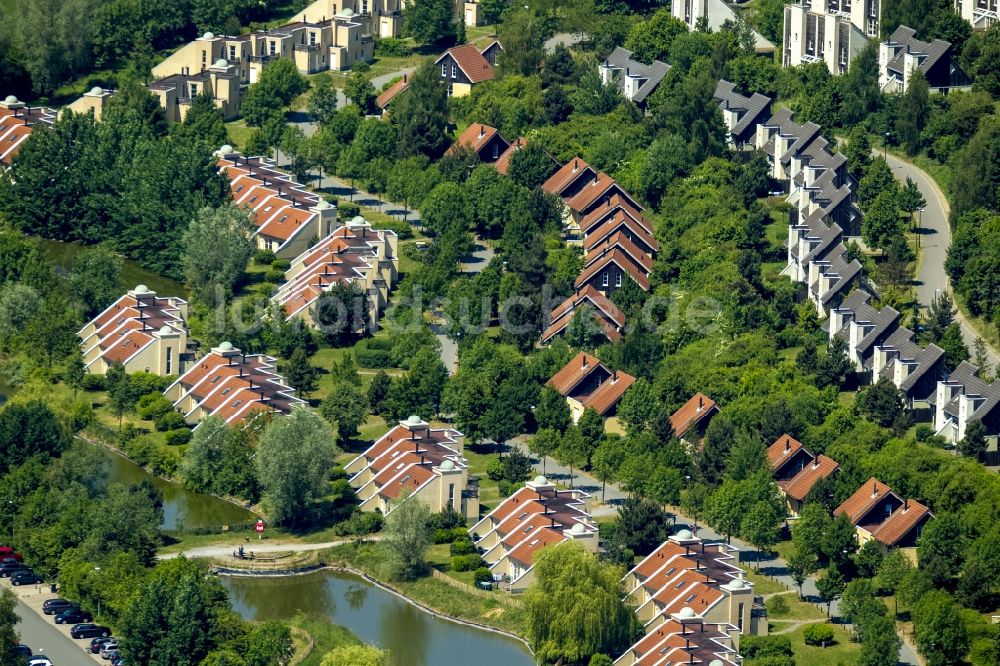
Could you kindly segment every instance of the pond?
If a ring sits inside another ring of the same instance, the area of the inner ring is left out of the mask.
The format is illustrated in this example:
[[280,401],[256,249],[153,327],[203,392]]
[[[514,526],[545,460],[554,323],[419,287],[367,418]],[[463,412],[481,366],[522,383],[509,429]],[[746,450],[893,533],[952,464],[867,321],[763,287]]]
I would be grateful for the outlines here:
[[349,629],[362,640],[391,651],[397,666],[530,666],[535,663],[521,642],[501,635],[457,624],[431,615],[354,575],[330,570],[300,576],[277,578],[222,577],[234,609],[247,620],[290,619],[300,612],[309,616],[320,617]]
[[[180,283],[143,267],[131,259],[123,259],[122,276],[122,290],[130,289],[139,284],[144,284],[150,289],[158,294],[186,298],[188,294],[186,287]],[[76,255],[87,248],[83,245],[78,243],[39,239],[48,256],[59,268],[69,271]]]
[[244,523],[255,521],[257,517],[246,509],[211,495],[190,491],[177,484],[166,481],[149,473],[129,460],[104,448],[110,464],[109,482],[130,485],[146,480],[150,481],[163,496],[164,519],[160,526],[162,529],[171,530],[182,528],[190,529]]

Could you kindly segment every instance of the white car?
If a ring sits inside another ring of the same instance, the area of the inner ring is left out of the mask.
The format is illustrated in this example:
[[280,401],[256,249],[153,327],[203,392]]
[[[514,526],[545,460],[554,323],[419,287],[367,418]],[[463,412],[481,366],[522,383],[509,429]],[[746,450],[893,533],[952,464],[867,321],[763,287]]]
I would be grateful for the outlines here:
[[28,666],[54,666],[54,664],[47,656],[40,655],[29,658],[28,662]]

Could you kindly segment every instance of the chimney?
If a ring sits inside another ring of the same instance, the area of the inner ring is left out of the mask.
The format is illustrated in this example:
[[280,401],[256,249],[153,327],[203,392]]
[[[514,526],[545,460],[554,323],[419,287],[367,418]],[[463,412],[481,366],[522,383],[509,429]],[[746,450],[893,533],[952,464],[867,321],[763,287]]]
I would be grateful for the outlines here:
[[699,400],[698,411],[700,411],[703,409],[703,405],[704,397],[700,395],[699,396]]
[[578,159],[574,159],[573,165],[572,172],[575,173],[579,170],[578,164]]
[[785,449],[786,454],[791,449],[790,442],[790,437],[786,436]]
[[581,368],[584,369],[587,367],[587,358],[586,354],[582,354],[582,363]]
[[878,494],[877,482],[873,482],[873,486],[872,497],[876,497]]
[[908,511],[908,499],[904,499],[903,510],[904,512]]
[[479,130],[479,138],[483,138],[485,134],[485,126],[481,124]]

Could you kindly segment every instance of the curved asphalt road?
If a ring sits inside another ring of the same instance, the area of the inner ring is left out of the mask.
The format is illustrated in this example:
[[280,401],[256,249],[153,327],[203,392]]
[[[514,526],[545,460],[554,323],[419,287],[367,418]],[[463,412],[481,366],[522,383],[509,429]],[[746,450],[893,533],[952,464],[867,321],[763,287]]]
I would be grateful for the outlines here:
[[[950,280],[945,269],[947,254],[951,241],[951,232],[948,219],[950,208],[946,197],[931,177],[913,164],[888,153],[886,159],[893,173],[902,184],[908,177],[915,182],[927,203],[924,211],[919,214],[921,247],[923,252],[915,279],[917,296],[921,306],[928,307],[938,291],[943,289],[951,292]],[[955,318],[960,325],[965,343],[971,353],[974,349],[974,342],[980,336],[959,311]],[[988,347],[988,356],[993,369],[997,369],[1000,359],[996,350]]]

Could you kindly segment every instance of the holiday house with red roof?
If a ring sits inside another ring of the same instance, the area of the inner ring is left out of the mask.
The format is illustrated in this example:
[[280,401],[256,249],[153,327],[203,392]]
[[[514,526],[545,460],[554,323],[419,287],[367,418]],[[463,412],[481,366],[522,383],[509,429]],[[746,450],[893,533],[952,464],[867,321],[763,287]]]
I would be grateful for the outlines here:
[[872,477],[834,511],[834,516],[845,515],[856,529],[859,545],[875,539],[884,553],[894,548],[900,548],[911,560],[916,561],[916,548],[923,526],[934,516],[929,508],[915,500],[902,498],[889,487]]
[[585,352],[580,352],[546,383],[565,398],[569,406],[574,421],[579,420],[586,408],[594,408],[601,416],[610,417],[615,415],[619,401],[635,381],[634,377],[626,373],[610,369],[593,356]]
[[822,454],[814,455],[795,439],[786,434],[778,438],[767,450],[767,458],[773,472],[775,482],[786,499],[789,511],[792,516],[797,516],[813,488],[820,480],[829,478],[839,470],[839,463]]

